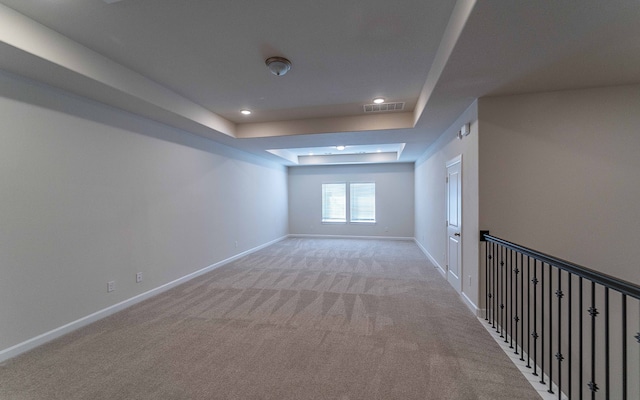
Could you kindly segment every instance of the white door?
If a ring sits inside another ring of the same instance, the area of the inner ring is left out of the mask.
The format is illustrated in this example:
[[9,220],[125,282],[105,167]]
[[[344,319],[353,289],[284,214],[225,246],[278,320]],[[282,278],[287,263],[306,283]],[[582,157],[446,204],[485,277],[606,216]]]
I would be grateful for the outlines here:
[[462,190],[461,169],[461,155],[449,161],[446,165],[447,171],[446,187],[447,203],[447,278],[450,284],[459,292],[461,291],[462,258],[461,254],[462,250],[461,237],[462,221],[461,194]]

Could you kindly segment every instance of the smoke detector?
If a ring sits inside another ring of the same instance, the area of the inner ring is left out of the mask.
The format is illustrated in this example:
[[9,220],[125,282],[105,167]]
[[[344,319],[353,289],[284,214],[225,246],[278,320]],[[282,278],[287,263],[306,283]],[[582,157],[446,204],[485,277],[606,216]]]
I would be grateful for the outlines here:
[[288,59],[281,57],[271,57],[267,59],[266,58],[265,63],[272,74],[277,76],[281,76],[287,73],[291,68],[291,63]]

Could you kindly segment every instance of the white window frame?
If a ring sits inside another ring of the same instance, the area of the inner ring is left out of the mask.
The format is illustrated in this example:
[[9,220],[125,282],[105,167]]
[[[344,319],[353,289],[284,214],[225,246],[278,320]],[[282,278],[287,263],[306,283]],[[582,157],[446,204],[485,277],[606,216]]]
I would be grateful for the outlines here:
[[[364,182],[349,182],[349,222],[353,224],[376,224],[376,186],[375,182],[369,181]],[[363,184],[373,185],[373,219],[354,219],[354,201],[354,194],[353,185],[365,185]]]
[[[329,182],[325,183],[322,183],[321,206],[321,220],[323,224],[346,224],[348,215],[348,191],[349,185],[345,182]],[[342,185],[344,188],[344,218],[325,218],[325,208],[327,208],[325,204],[325,185]]]
[[[372,225],[376,224],[377,220],[377,208],[376,204],[377,190],[375,181],[356,181],[352,182],[322,182],[321,205],[321,224],[337,224]],[[362,184],[373,184],[373,220],[353,220],[353,197],[352,185]],[[331,219],[325,218],[325,185],[343,185],[345,192],[345,219]]]

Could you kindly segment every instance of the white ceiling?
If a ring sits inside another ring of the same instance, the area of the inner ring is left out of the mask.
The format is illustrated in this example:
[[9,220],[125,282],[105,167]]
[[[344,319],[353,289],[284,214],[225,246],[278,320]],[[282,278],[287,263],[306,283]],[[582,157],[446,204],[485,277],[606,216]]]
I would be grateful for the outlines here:
[[[274,0],[261,2],[245,0],[119,0],[0,0],[0,39],[0,68],[112,105],[288,165],[294,163],[265,151],[276,149],[305,149],[343,144],[351,146],[407,143],[398,161],[413,162],[477,97],[622,84],[640,83],[640,0],[531,0],[527,1],[371,0],[336,1]],[[407,103],[404,111],[364,115],[362,106],[378,96]],[[269,73],[263,61],[272,55],[290,58],[294,68],[280,78]],[[254,112],[248,117],[238,114],[243,107]]]

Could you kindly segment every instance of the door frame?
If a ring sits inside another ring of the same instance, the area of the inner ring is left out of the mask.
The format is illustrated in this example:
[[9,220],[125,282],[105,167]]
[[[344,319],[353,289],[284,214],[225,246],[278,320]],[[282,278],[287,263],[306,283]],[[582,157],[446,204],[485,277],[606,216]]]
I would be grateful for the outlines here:
[[[445,213],[446,225],[446,246],[445,250],[446,258],[446,280],[461,294],[463,284],[462,280],[463,275],[462,238],[462,230],[463,226],[462,213],[462,193],[463,189],[462,180],[462,154],[460,154],[446,162],[445,167],[446,174],[445,195],[446,209]],[[450,205],[449,196],[449,176],[448,171],[450,167],[455,165],[460,163],[460,184],[458,193],[459,199],[460,214],[458,216],[460,229],[458,239],[459,247],[457,275],[457,284],[452,283],[451,275],[449,247],[450,243],[449,226],[449,209]]]

